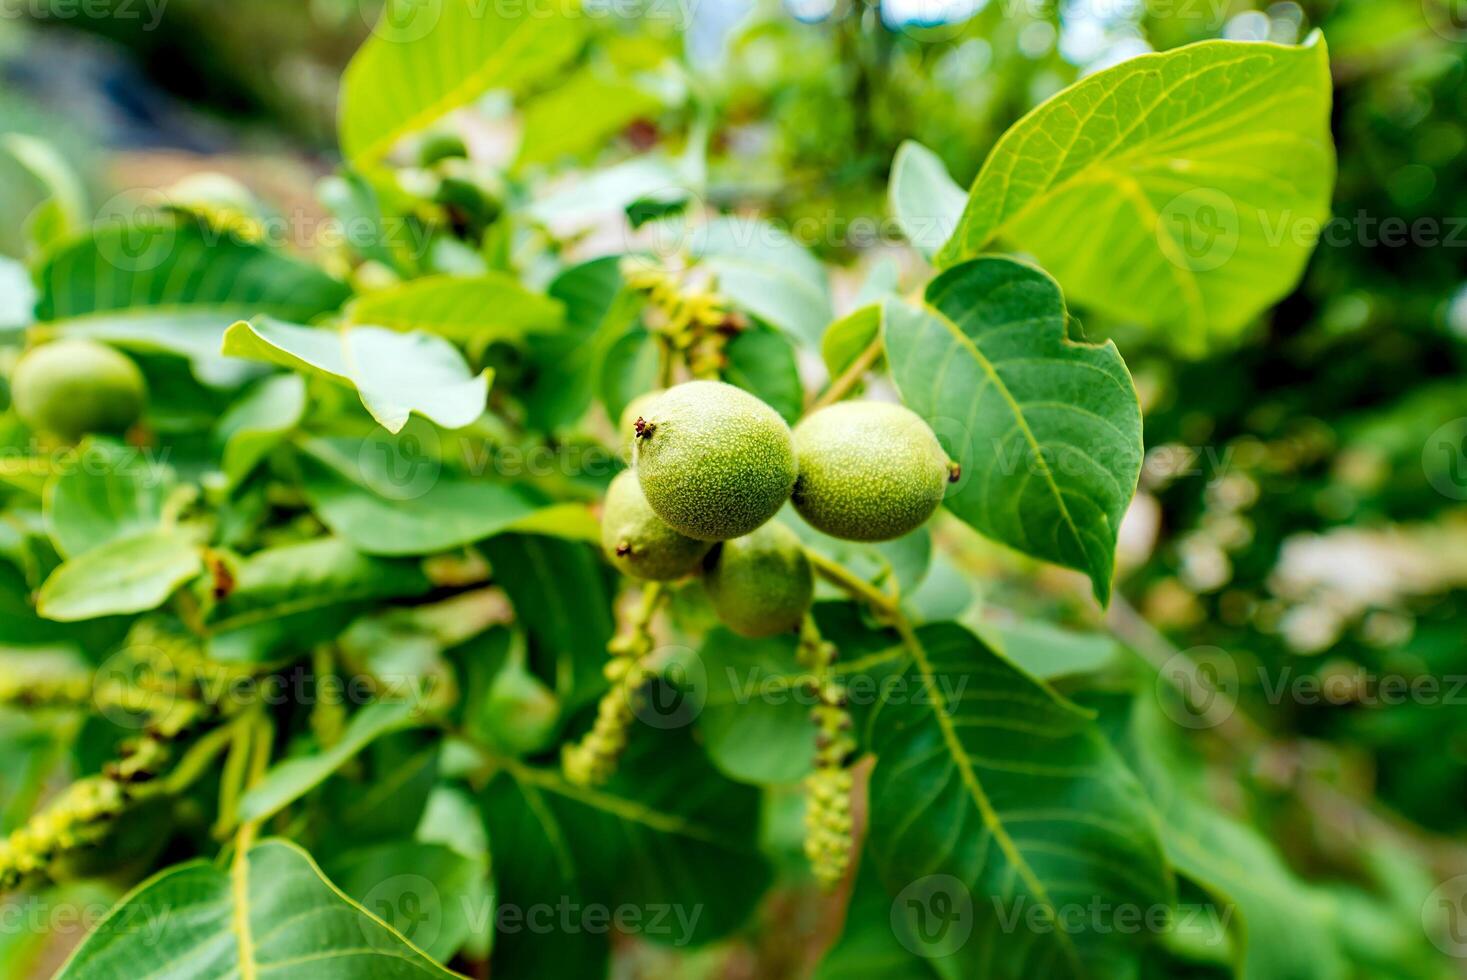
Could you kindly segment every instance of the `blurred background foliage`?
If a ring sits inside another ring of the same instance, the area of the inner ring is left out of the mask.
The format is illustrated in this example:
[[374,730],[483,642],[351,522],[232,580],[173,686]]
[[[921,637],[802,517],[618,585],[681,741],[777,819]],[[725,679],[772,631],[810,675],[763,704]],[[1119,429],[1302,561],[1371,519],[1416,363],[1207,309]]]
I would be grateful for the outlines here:
[[[1228,803],[1276,843],[1294,870],[1322,881],[1375,882],[1402,875],[1467,872],[1456,837],[1467,829],[1467,693],[1444,681],[1440,696],[1382,703],[1379,677],[1467,677],[1467,476],[1432,451],[1434,435],[1467,411],[1467,34],[1430,0],[1317,0],[1305,3],[956,0],[920,3],[805,0],[782,4],[665,0],[663,29],[624,34],[605,23],[583,99],[516,120],[490,103],[468,129],[492,153],[504,126],[536,126],[562,140],[553,160],[515,159],[502,168],[508,194],[531,171],[616,163],[661,148],[675,158],[707,138],[707,202],[723,209],[759,209],[842,270],[834,286],[842,309],[878,261],[914,262],[887,219],[884,188],[895,147],[912,137],[937,150],[959,182],[968,183],[999,133],[1031,107],[1080,76],[1137,53],[1215,36],[1291,43],[1322,27],[1332,47],[1340,172],[1331,224],[1298,290],[1255,324],[1235,347],[1182,361],[1163,337],[1076,310],[1087,339],[1115,338],[1136,377],[1146,413],[1147,468],[1122,537],[1121,610],[1112,624],[1160,662],[1169,650],[1216,651],[1242,709],[1220,739],[1197,739]],[[377,12],[353,0],[109,0],[117,14],[82,17],[68,0],[33,0],[0,19],[0,131],[47,136],[103,201],[120,188],[167,185],[201,169],[231,174],[279,212],[314,209],[313,184],[333,169],[335,83]],[[998,624],[1043,613],[1086,628],[1098,617],[1065,573],[1033,568],[966,538],[956,551]],[[11,154],[0,153],[0,252],[21,257],[44,188]],[[1441,976],[1408,951],[1366,966],[1371,954],[1415,949],[1420,937],[1367,939],[1356,976]],[[1324,686],[1320,697],[1279,696],[1279,687],[1308,677]],[[1336,913],[1347,931],[1359,910],[1342,899]],[[1405,223],[1406,241],[1387,241],[1385,221]],[[1406,902],[1397,924],[1420,913]]]

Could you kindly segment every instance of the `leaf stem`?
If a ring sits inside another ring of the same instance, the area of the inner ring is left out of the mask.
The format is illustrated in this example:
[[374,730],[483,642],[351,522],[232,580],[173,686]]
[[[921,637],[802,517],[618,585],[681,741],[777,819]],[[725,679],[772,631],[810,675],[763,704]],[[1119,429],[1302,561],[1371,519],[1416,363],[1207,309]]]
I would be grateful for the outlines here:
[[809,407],[808,411],[812,412],[836,403],[846,397],[862,379],[871,368],[882,353],[881,337],[879,333],[856,358]]

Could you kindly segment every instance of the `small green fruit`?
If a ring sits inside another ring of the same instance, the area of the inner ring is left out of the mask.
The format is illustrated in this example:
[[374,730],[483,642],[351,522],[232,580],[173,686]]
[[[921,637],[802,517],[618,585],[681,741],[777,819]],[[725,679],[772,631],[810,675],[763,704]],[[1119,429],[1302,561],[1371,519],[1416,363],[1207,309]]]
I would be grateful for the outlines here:
[[900,537],[922,525],[936,510],[955,471],[930,428],[922,418],[901,405],[873,402],[844,402],[819,410],[799,423],[794,433],[800,475],[791,497],[797,511],[812,527],[838,538],[859,541],[882,541]]
[[635,468],[648,503],[665,522],[684,535],[706,541],[726,540],[746,535],[769,520],[787,500],[797,476],[792,436],[786,423],[773,408],[739,388],[719,382],[695,381],[676,386],[663,393],[633,425],[636,433]]
[[736,633],[751,638],[766,637],[797,629],[810,608],[814,591],[813,571],[798,536],[784,525],[770,522],[746,536],[723,542],[705,573],[705,588],[721,621]]
[[695,571],[712,544],[686,537],[669,527],[649,506],[635,475],[627,470],[613,480],[606,495],[602,523],[602,540],[608,559],[624,574],[638,579],[666,581],[680,578]]
[[17,362],[11,382],[13,406],[21,419],[31,428],[74,440],[88,433],[121,433],[138,420],[146,403],[146,384],[140,371],[130,359],[110,347],[84,340],[59,340],[30,350]]

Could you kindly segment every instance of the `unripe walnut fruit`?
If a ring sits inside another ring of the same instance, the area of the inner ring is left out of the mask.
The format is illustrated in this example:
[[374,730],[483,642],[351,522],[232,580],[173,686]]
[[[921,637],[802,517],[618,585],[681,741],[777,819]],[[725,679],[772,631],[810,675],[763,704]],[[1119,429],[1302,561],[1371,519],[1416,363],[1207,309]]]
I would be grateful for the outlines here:
[[747,534],[767,522],[788,498],[795,481],[796,469],[791,431],[775,410],[749,393],[722,382],[694,381],[676,386],[661,394],[633,424],[636,435],[634,451],[635,470],[649,505],[668,525],[682,534],[704,541],[728,540]]
[[901,405],[875,402],[842,402],[817,411],[799,423],[794,432],[799,474],[791,499],[797,511],[812,527],[838,538],[857,541],[882,541],[900,537],[922,525],[940,505],[949,481],[956,472],[926,421]]
[[88,433],[121,433],[138,420],[146,403],[146,385],[140,370],[129,358],[109,347],[86,340],[59,340],[31,349],[17,362],[11,380],[12,403],[18,416],[31,428],[73,441]]
[[626,575],[643,580],[673,580],[694,572],[711,547],[711,543],[690,538],[675,531],[659,518],[647,503],[636,476],[628,471],[620,474],[612,481],[605,498],[602,522],[602,541],[608,559]]
[[712,556],[705,571],[704,584],[719,619],[737,634],[752,638],[771,636],[798,628],[811,605],[814,592],[813,571],[798,536],[787,527],[771,521],[746,536],[724,542]]

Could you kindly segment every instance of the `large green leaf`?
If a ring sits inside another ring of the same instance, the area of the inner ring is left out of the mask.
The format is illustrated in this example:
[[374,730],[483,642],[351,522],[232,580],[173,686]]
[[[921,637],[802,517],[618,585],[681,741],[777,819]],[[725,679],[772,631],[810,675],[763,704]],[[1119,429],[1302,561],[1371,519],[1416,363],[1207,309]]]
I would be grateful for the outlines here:
[[[638,725],[615,778],[602,789],[572,787],[556,772],[507,762],[480,798],[495,851],[495,872],[501,902],[522,912],[495,938],[494,976],[603,976],[606,936],[603,929],[588,929],[580,911],[599,906],[621,911],[621,928],[656,944],[687,947],[722,937],[746,923],[769,881],[769,870],[757,847],[759,792],[723,779],[711,769],[686,729],[661,731]],[[544,935],[527,928],[531,915],[570,904],[569,920],[555,918]]]
[[1113,343],[1095,346],[1072,343],[1066,337],[1067,312],[1057,284],[1041,271],[1008,258],[986,257],[948,270],[929,283],[921,308],[893,299],[885,307],[884,341],[891,373],[907,405],[927,420],[962,469],[961,478],[945,499],[949,509],[982,533],[1030,555],[1088,573],[1101,603],[1109,599],[1117,531],[1137,485],[1142,457],[1140,408],[1132,380]]
[[350,294],[347,286],[314,267],[275,250],[201,228],[197,223],[160,220],[130,225],[106,224],[87,237],[57,251],[39,271],[38,318],[57,334],[90,337],[140,351],[158,351],[187,357],[203,381],[236,384],[250,373],[248,368],[221,358],[218,346],[225,330],[232,322],[262,314],[303,323],[340,307]]
[[58,975],[58,980],[136,980],[141,977],[187,977],[193,980],[276,977],[286,980],[343,980],[367,976],[380,980],[414,980],[455,977],[331,884],[303,849],[281,839],[258,843],[228,871],[202,860],[176,866],[150,879],[122,900],[81,944]]
[[176,529],[158,528],[107,542],[59,565],[41,586],[37,598],[37,610],[42,617],[59,621],[71,621],[142,612],[159,607],[180,586],[203,571],[198,547]]
[[726,347],[727,363],[724,373],[725,380],[755,395],[775,409],[790,423],[797,421],[804,409],[804,393],[799,374],[794,347],[790,340],[775,331],[758,327],[740,332]]
[[[872,717],[872,745],[877,757],[870,784],[870,845],[886,888],[897,897],[896,924],[904,924],[904,940],[952,967],[944,972],[997,978],[1118,976],[1144,940],[1092,908],[1166,909],[1175,903],[1174,884],[1162,850],[1157,822],[1140,785],[1086,713],[988,650],[970,633],[953,623],[926,626],[915,634],[901,683],[888,686]],[[947,928],[932,931],[940,899],[948,913],[966,908],[968,937]]]
[[809,716],[815,703],[806,687],[810,674],[798,664],[795,639],[792,635],[749,641],[720,628],[709,632],[698,654],[706,679],[707,690],[697,721],[711,761],[732,779],[755,784],[795,783],[809,772],[813,761],[815,731]]
[[1213,41],[1131,59],[1084,79],[1023,117],[997,144],[972,187],[961,223],[936,260],[944,267],[974,256],[996,239],[1031,254],[1062,283],[1070,298],[1119,318],[1168,329],[1169,336],[1187,350],[1201,350],[1211,338],[1228,338],[1296,284],[1330,204],[1336,167],[1329,125],[1332,88],[1326,46],[1318,33],[1304,47]]
[[474,375],[458,350],[443,338],[423,333],[405,334],[376,326],[345,326],[338,329],[304,327],[260,317],[255,322],[237,322],[224,335],[223,354],[277,365],[353,387],[372,416],[393,434],[402,431],[413,411],[449,429],[465,427],[483,415],[492,371]]
[[373,452],[377,442],[342,439],[312,439],[302,444],[301,467],[305,494],[323,523],[364,553],[389,556],[424,555],[453,549],[536,521],[537,517],[548,516],[564,521],[576,505],[546,506],[534,492],[519,486],[469,476],[442,467],[440,460],[428,455],[407,459],[405,452],[395,455]]
[[373,33],[354,56],[343,76],[339,117],[340,139],[344,155],[355,164],[367,164],[381,158],[404,136],[427,128],[445,115],[492,90],[521,91],[554,73],[579,50],[586,29],[575,5],[486,4],[465,0],[438,0],[429,4],[408,0],[389,0]]
[[161,523],[165,502],[176,481],[170,468],[148,460],[139,450],[99,441],[87,441],[78,448],[75,464],[52,477],[47,483],[43,498],[43,512],[48,534],[62,557],[74,557],[110,541],[153,529]]
[[351,304],[346,314],[352,323],[387,327],[399,331],[422,331],[462,343],[521,338],[526,334],[554,330],[563,324],[565,313],[562,303],[524,288],[512,275],[491,272],[471,277],[439,276],[420,279],[364,296]]

